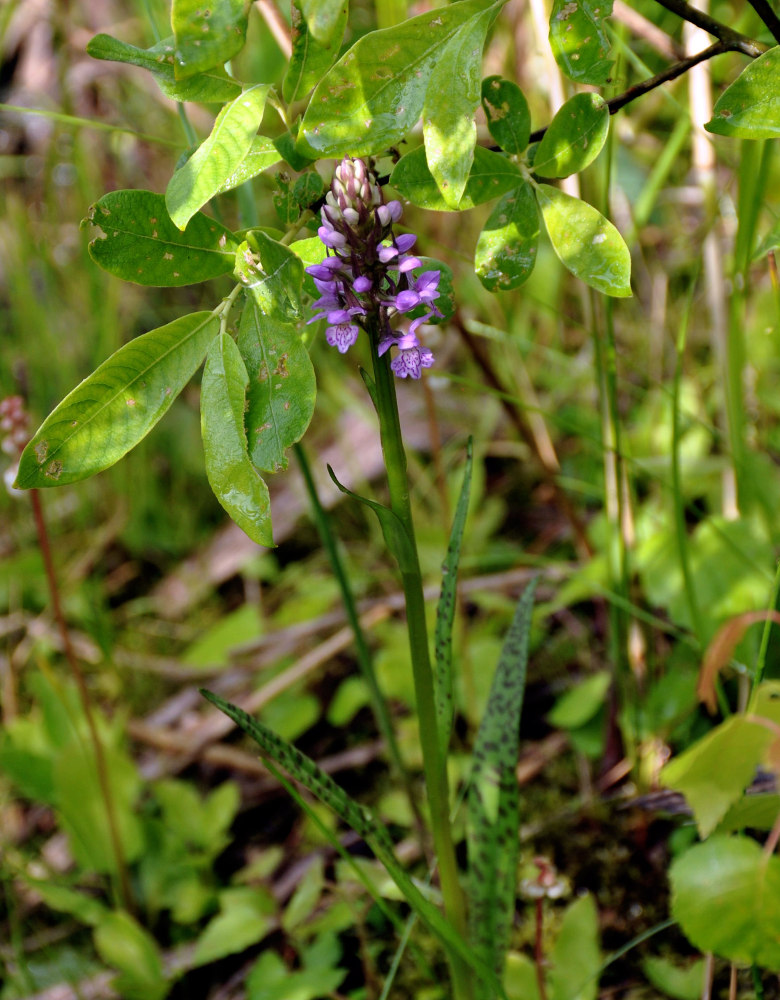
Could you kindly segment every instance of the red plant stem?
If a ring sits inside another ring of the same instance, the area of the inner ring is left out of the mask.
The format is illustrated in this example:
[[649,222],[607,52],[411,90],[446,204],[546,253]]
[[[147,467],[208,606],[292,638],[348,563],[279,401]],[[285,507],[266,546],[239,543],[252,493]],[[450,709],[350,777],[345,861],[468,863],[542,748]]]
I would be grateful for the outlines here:
[[543,922],[544,912],[544,896],[535,900],[535,964],[537,981],[539,993],[541,1000],[547,1000],[546,986],[544,974]]
[[121,905],[130,912],[132,896],[127,868],[121,843],[113,798],[104,751],[97,728],[85,678],[75,654],[63,613],[48,533],[39,492],[36,488],[29,491],[40,550],[44,565],[54,617],[60,634],[64,653],[77,687],[88,728],[95,758],[98,780],[106,812],[110,840],[118,874],[118,892]]

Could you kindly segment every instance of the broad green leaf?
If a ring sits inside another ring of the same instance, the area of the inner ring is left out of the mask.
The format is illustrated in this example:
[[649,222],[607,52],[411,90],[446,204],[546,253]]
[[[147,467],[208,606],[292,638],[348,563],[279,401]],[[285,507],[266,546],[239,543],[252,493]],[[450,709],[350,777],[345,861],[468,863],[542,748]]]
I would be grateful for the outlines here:
[[286,449],[302,437],[312,417],[316,395],[316,381],[313,367],[307,350],[296,327],[264,312],[255,295],[246,294],[239,330],[238,347],[248,372],[246,426],[250,458],[256,469],[273,472],[287,467]]
[[533,166],[534,173],[546,177],[562,178],[583,170],[598,156],[607,138],[610,117],[608,105],[599,95],[592,93],[581,93],[566,101],[555,115],[536,150]]
[[[464,193],[458,206],[461,210],[471,208],[501,195],[523,183],[523,177],[519,169],[504,156],[478,145],[474,151],[474,159]],[[422,208],[439,211],[449,211],[450,207],[444,199],[429,169],[424,148],[420,147],[399,159],[390,177],[390,183],[403,198]]]
[[174,287],[205,281],[232,270],[238,242],[229,230],[201,213],[196,213],[182,233],[170,220],[163,195],[141,190],[120,190],[106,194],[90,208],[89,220],[104,233],[89,244],[90,257],[101,267],[117,277],[143,285]]
[[457,599],[457,578],[462,540],[468,511],[473,461],[473,439],[469,437],[463,481],[453,521],[447,552],[442,568],[442,586],[437,608],[435,634],[435,672],[434,677],[439,746],[442,759],[446,759],[451,737],[454,715],[452,661],[452,636]]
[[720,97],[715,105],[712,118],[704,127],[711,133],[748,139],[766,139],[780,137],[780,46],[775,46],[750,63]]
[[269,85],[262,84],[251,88],[223,107],[215,121],[211,133],[184,165],[175,171],[166,189],[165,200],[170,217],[179,229],[184,230],[191,217],[207,202],[225,187],[226,183],[240,166],[249,152],[263,116]]
[[603,22],[612,14],[613,0],[554,0],[550,21],[550,44],[558,65],[568,77],[578,83],[602,85],[609,81],[613,63],[609,58],[610,42]]
[[296,179],[293,183],[277,174],[275,180],[278,186],[278,191],[273,194],[274,207],[280,220],[285,227],[290,226],[300,218],[301,214],[323,195],[324,189],[324,183],[317,171],[309,170]]
[[549,185],[539,184],[536,190],[545,225],[555,252],[568,270],[592,287],[608,295],[619,297],[631,296],[630,280],[631,262],[629,251],[618,230],[592,206]]
[[260,941],[278,926],[278,921],[269,909],[267,898],[254,887],[243,886],[227,889],[220,893],[220,911],[207,925],[197,940],[192,965],[198,967],[216,961],[221,958],[241,952]]
[[478,239],[475,254],[475,271],[486,289],[505,291],[518,287],[528,279],[534,268],[538,248],[539,226],[539,216],[536,199],[532,187],[525,181],[521,186],[503,196],[489,217]]
[[318,41],[312,28],[302,11],[302,7],[307,6],[300,0],[293,0],[291,10],[292,52],[282,86],[282,94],[288,104],[303,97],[312,90],[338,57],[347,23],[348,7],[346,0],[337,0],[335,5],[331,4],[338,15],[328,40],[324,42]]
[[536,963],[524,953],[516,952],[510,952],[507,956],[506,969],[504,977],[504,983],[509,1000],[541,1000]]
[[393,844],[387,829],[374,816],[371,811],[354,800],[310,758],[293,746],[282,740],[258,720],[253,718],[240,708],[207,690],[201,688],[201,694],[231,719],[259,745],[264,754],[304,786],[365,840],[403,894],[408,903],[422,921],[448,949],[459,956],[487,982],[494,985],[497,995],[506,999],[506,995],[491,968],[475,954],[473,950],[444,918],[436,906],[423,895],[396,859]]
[[96,950],[105,963],[119,970],[120,974],[113,984],[120,996],[128,1000],[160,1000],[168,994],[169,986],[166,980],[159,949],[153,937],[125,911],[115,911],[107,914],[94,931],[94,939]]
[[737,802],[751,782],[755,772],[773,738],[769,729],[741,715],[735,715],[728,719],[666,765],[661,773],[661,782],[666,786],[684,794],[694,813],[700,835],[705,838],[712,832],[731,806]]
[[303,171],[313,163],[317,158],[317,154],[307,155],[303,151],[296,148],[296,137],[289,131],[283,133],[274,139],[274,144],[287,164],[295,171]]
[[175,41],[176,77],[182,79],[227,62],[242,49],[245,43],[248,16],[249,0],[173,0],[171,18]]
[[[67,832],[72,851],[78,863],[88,870],[104,873],[116,873],[117,865],[104,799],[91,746],[75,735],[70,742],[58,752],[53,768],[56,799],[63,829]],[[141,791],[141,781],[133,761],[119,748],[105,744],[103,751],[108,779],[111,787],[117,830],[125,859],[128,863],[137,859],[143,851],[143,835],[135,804]]]
[[303,291],[313,298],[318,298],[320,294],[317,289],[311,276],[306,273],[305,268],[322,262],[327,254],[327,249],[317,235],[290,243],[290,248],[301,260],[304,267]]
[[726,833],[748,829],[769,831],[777,820],[780,813],[780,795],[774,794],[759,793],[755,794],[748,792],[731,807],[717,827],[717,833]]
[[303,279],[303,266],[299,257],[288,247],[260,230],[254,230],[248,236],[248,240],[240,246],[236,256],[235,275],[247,289],[251,291],[263,312],[285,321],[297,320],[301,313],[300,299]]
[[423,107],[423,134],[428,166],[449,208],[456,209],[464,192],[473,161],[477,135],[474,115],[480,103],[481,89],[480,85],[482,54],[488,30],[497,11],[491,7],[472,17],[456,31],[441,53],[440,58],[431,73]]
[[83,892],[46,880],[25,879],[26,883],[42,898],[48,908],[74,916],[80,923],[90,926],[97,926],[104,920],[110,911],[104,904],[94,897]]
[[780,859],[773,855],[765,856],[759,844],[745,836],[724,837],[716,836],[703,843],[695,845],[673,862],[670,871],[672,891],[672,916],[697,949],[740,964],[756,964],[774,972],[780,971]]
[[[473,763],[467,803],[468,885],[470,937],[476,954],[501,977],[503,971],[515,909],[518,851],[519,795],[516,775],[520,719],[524,695],[533,599],[536,584],[532,581],[522,595],[504,644],[473,753]],[[495,993],[491,984],[480,982],[476,995],[479,1000],[493,1000]]]
[[87,46],[87,53],[94,58],[134,65],[145,69],[151,72],[162,92],[172,100],[208,103],[221,103],[232,100],[241,93],[242,85],[228,76],[224,69],[217,67],[183,80],[177,80],[174,71],[174,42],[172,37],[162,40],[148,49],[142,49],[104,34],[99,34],[91,39]]
[[705,972],[705,959],[698,959],[682,968],[668,959],[658,956],[648,956],[642,960],[642,970],[652,986],[674,1000],[697,1000],[701,995]]
[[293,895],[286,907],[281,921],[282,929],[288,935],[309,918],[320,900],[325,887],[324,868],[324,862],[321,855],[315,855],[297,886]]
[[520,88],[514,83],[499,76],[491,76],[482,81],[481,98],[489,131],[492,137],[508,154],[521,154],[528,145],[531,127],[530,111],[526,100]]
[[202,362],[211,341],[217,336],[220,321],[208,311],[185,316],[135,339],[122,347],[66,397],[44,422],[23,453],[16,484],[24,489],[68,484],[82,480],[111,466],[142,440],[167,410]]
[[249,378],[238,347],[229,335],[223,331],[209,349],[201,387],[201,422],[207,477],[216,497],[231,517],[253,541],[260,545],[273,546],[268,488],[250,461],[244,424],[246,390]]
[[562,695],[548,714],[546,719],[553,727],[566,729],[576,729],[590,721],[604,705],[612,678],[611,671],[602,670],[589,677]]
[[383,151],[402,139],[420,117],[430,76],[444,48],[461,25],[490,6],[500,6],[483,0],[461,0],[447,6],[412,18],[397,26],[369,33],[358,40],[317,85],[302,122],[297,142],[302,152],[334,157],[346,154],[362,156]]
[[318,44],[324,46],[331,42],[339,32],[339,25],[346,21],[347,5],[344,0],[300,0],[301,10],[312,36]]
[[244,158],[232,173],[223,182],[215,194],[219,194],[237,187],[259,174],[282,159],[273,141],[263,136],[253,136],[249,150]]
[[566,909],[551,953],[552,965],[549,976],[549,1000],[596,1000],[598,993],[598,976],[602,963],[599,942],[599,921],[595,903],[592,895],[585,895],[571,903]]

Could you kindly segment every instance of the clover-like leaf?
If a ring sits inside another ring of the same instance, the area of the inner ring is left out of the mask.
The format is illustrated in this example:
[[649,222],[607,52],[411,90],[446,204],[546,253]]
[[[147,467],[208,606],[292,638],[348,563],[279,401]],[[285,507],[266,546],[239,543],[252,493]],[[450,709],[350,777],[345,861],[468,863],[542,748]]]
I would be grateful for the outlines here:
[[466,186],[473,161],[476,138],[475,112],[480,103],[480,85],[482,54],[488,30],[495,16],[495,9],[489,8],[472,17],[458,28],[442,52],[440,59],[431,73],[423,108],[423,134],[428,166],[449,208],[457,208]]
[[537,186],[537,196],[547,231],[554,249],[564,266],[576,276],[597,290],[614,297],[626,297],[631,295],[630,280],[631,263],[629,250],[617,229],[592,206],[549,185],[541,184]]
[[503,0],[492,3],[481,0],[461,0],[415,17],[396,26],[372,32],[360,38],[337,62],[316,87],[304,117],[298,137],[298,145],[303,153],[334,157],[346,154],[361,156],[382,151],[401,140],[418,120],[422,111],[430,77],[444,48],[462,24],[489,7],[500,6]]
[[550,21],[550,44],[558,65],[567,76],[576,82],[601,86],[609,81],[613,62],[609,59],[610,43],[603,23],[612,13],[613,0],[554,0]]
[[202,362],[209,345],[219,331],[218,319],[211,312],[200,312],[185,316],[132,340],[121,348],[67,396],[47,418],[27,446],[22,456],[16,484],[23,489],[62,485],[79,481],[111,466],[142,440],[167,410]]
[[223,65],[243,48],[245,42],[250,0],[173,0],[171,19],[175,42],[175,70],[177,79],[183,79],[216,66]]
[[774,46],[750,63],[720,97],[715,105],[712,118],[704,127],[711,133],[747,139],[764,139],[780,137],[780,46]]
[[210,348],[204,372],[201,391],[201,425],[207,476],[216,497],[231,517],[254,542],[265,546],[273,546],[268,488],[249,458],[244,421],[246,394],[249,377],[238,347],[227,333],[221,332]]
[[539,227],[539,216],[536,199],[530,184],[526,182],[519,187],[503,196],[489,217],[478,239],[475,255],[475,270],[484,287],[490,290],[509,290],[523,284],[529,277],[534,267],[538,248]]
[[[477,146],[474,151],[474,159],[464,191],[458,207],[462,210],[468,209],[497,197],[518,186],[524,181],[519,168],[502,154]],[[431,210],[448,211],[450,207],[444,199],[429,169],[424,148],[420,147],[400,158],[391,175],[390,182],[403,198],[420,207]]]
[[165,202],[172,221],[182,231],[195,213],[215,195],[224,189],[224,185],[240,166],[249,152],[263,116],[269,85],[263,84],[250,88],[224,107],[216,118],[210,134],[187,161],[175,171],[166,189]]
[[608,105],[599,95],[592,93],[581,93],[566,101],[557,112],[536,149],[533,164],[534,173],[545,177],[562,178],[585,169],[599,154],[607,138],[610,117]]
[[194,214],[182,232],[169,218],[163,195],[141,190],[119,190],[106,194],[90,208],[89,221],[103,232],[89,244],[89,255],[100,267],[123,280],[149,286],[175,287],[206,281],[232,269],[238,243],[231,232],[211,218],[199,212]]
[[491,137],[509,154],[521,154],[528,145],[531,123],[529,107],[521,89],[514,83],[499,76],[492,76],[485,79],[482,84],[481,99]]

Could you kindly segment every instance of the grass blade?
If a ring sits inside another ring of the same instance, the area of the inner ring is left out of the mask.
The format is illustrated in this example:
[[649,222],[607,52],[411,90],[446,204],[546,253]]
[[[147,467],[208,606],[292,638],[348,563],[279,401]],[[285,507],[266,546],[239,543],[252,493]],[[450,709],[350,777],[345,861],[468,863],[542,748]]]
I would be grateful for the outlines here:
[[457,598],[457,576],[462,542],[468,510],[473,462],[473,440],[470,436],[467,445],[466,465],[461,489],[455,513],[446,557],[442,567],[442,586],[437,609],[435,633],[435,671],[434,675],[436,707],[441,756],[445,756],[449,746],[453,722],[452,636]]
[[[495,673],[485,714],[477,737],[468,802],[469,907],[471,942],[477,956],[501,976],[508,944],[515,904],[518,838],[519,797],[515,772],[519,747],[519,726],[525,686],[531,616],[536,580],[528,584],[519,602]],[[496,995],[492,983],[480,981],[477,988],[477,1000],[494,1000]]]

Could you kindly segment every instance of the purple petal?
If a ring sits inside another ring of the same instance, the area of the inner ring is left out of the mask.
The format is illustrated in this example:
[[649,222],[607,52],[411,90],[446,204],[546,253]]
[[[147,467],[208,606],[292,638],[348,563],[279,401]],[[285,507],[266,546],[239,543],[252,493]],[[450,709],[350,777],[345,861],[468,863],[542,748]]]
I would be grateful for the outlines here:
[[393,200],[388,202],[385,207],[387,208],[393,221],[399,221],[402,215],[403,211],[401,202],[397,200]]
[[328,328],[326,332],[326,339],[329,345],[337,347],[340,353],[345,353],[354,344],[358,337],[359,329],[357,325],[345,322]]
[[338,325],[350,322],[351,318],[350,311],[346,310],[342,308],[338,308],[327,312],[328,325]]
[[416,235],[412,233],[398,235],[395,240],[395,245],[400,253],[406,253],[413,246],[416,241]]
[[424,271],[416,280],[416,287],[420,290],[429,286],[437,288],[440,280],[441,272],[437,270],[433,271]]
[[383,263],[388,263],[398,256],[399,252],[397,248],[393,246],[381,245],[378,249],[378,254],[379,260]]
[[427,322],[433,314],[433,311],[429,311],[411,322],[409,328],[409,334],[414,336],[419,326]]
[[421,262],[418,257],[409,256],[400,260],[398,267],[400,273],[404,273],[421,266]]
[[347,242],[345,237],[340,233],[321,225],[318,230],[318,236],[324,245],[333,249],[345,246]]
[[370,291],[372,284],[371,280],[366,275],[360,275],[354,281],[352,287],[355,292],[360,293],[364,293]]
[[419,304],[421,300],[418,294],[412,290],[404,290],[395,297],[394,304],[396,308],[399,312],[407,312],[414,308]]

